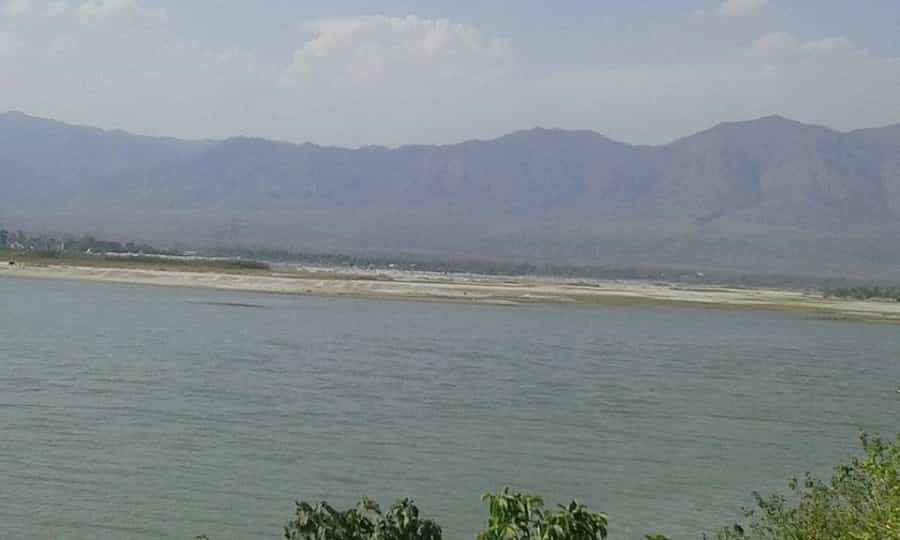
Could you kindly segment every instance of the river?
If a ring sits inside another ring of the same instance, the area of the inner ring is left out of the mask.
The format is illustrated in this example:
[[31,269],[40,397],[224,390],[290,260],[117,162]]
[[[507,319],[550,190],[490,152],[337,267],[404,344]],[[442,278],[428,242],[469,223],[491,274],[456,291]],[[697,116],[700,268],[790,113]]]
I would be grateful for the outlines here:
[[407,495],[442,525],[449,540],[470,539],[487,519],[479,495],[508,485],[542,494],[552,505],[575,498],[609,514],[611,539],[631,539],[656,531],[687,540],[737,519],[752,491],[780,489],[789,477],[811,470],[821,475],[857,448],[860,431],[892,435],[900,431],[900,328],[891,325],[809,320],[782,313],[670,308],[507,307],[265,295],[200,290],[2,278],[0,282],[0,538],[131,539],[189,539],[203,532],[215,540],[278,539],[297,499],[348,504],[365,494],[386,503]]

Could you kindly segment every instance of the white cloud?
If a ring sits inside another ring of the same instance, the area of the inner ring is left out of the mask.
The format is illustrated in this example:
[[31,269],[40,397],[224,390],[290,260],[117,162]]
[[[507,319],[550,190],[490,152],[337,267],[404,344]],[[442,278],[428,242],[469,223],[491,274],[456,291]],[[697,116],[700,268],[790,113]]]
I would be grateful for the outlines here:
[[802,43],[802,47],[805,51],[828,53],[839,51],[848,50],[851,48],[851,44],[849,40],[841,35],[837,37],[827,38],[821,40]]
[[31,11],[32,7],[32,0],[7,0],[0,5],[0,11],[5,14],[10,15],[22,15]]
[[244,134],[339,145],[434,143],[493,136],[534,125],[592,129],[625,141],[659,143],[719,122],[777,113],[842,129],[879,125],[900,120],[900,59],[873,56],[842,37],[802,38],[786,33],[770,33],[706,62],[658,67],[637,65],[619,69],[574,68],[566,72],[540,71],[515,54],[511,43],[470,25],[426,18],[373,16],[325,19],[308,23],[294,50],[259,55],[238,47],[212,48],[177,35],[136,0],[100,18],[82,15],[83,0],[68,0],[68,9],[50,17],[52,0],[33,0],[33,10],[19,18],[0,17],[0,110],[19,110],[69,121],[148,133],[197,138]]
[[[445,20],[414,17],[362,16],[318,20],[303,26],[309,39],[293,53],[291,60],[280,75],[279,85],[290,104],[286,109],[298,111],[296,122],[317,122],[323,127],[322,134],[329,141],[348,141],[352,144],[387,143],[442,140],[439,131],[456,132],[463,129],[461,113],[467,107],[474,109],[481,103],[492,103],[498,87],[507,77],[511,62],[511,46],[508,41],[484,34],[475,27]],[[422,118],[430,118],[440,127],[425,135]]]
[[275,69],[261,67],[253,55],[238,48],[212,49],[173,35],[159,12],[136,0],[114,3],[81,0],[56,7],[52,1],[34,0],[35,9],[18,22],[0,18],[0,110],[19,110],[72,122],[120,128],[138,132],[189,137],[225,136],[258,126],[269,119],[263,104],[271,104],[275,86]]
[[753,52],[761,54],[769,54],[789,50],[797,50],[800,46],[800,40],[788,33],[784,32],[771,32],[758,39],[753,45]]
[[723,16],[733,17],[755,15],[761,13],[768,4],[768,0],[724,0],[718,9],[718,13]]
[[146,7],[141,0],[85,0],[77,9],[79,16],[86,21],[96,21],[113,18],[127,18],[147,22],[163,22],[166,18],[166,11],[162,9],[151,9]]
[[832,53],[851,49],[851,44],[847,38],[842,36],[832,37],[816,40],[804,41],[791,34],[784,32],[771,32],[758,39],[753,45],[752,50],[755,54],[763,55],[807,53]]
[[96,17],[101,18],[106,17],[131,10],[136,9],[137,5],[136,0],[86,0],[78,9],[80,15],[87,17]]
[[[544,82],[544,107],[535,107],[535,111],[547,111],[538,123],[596,129],[614,137],[630,141],[658,143],[700,130],[725,120],[740,120],[777,113],[802,121],[827,125],[840,129],[853,129],[900,121],[900,108],[895,89],[900,87],[900,59],[874,57],[842,37],[805,41],[786,33],[772,33],[764,36],[743,50],[708,64],[660,67],[640,67],[617,70],[585,70],[548,77]],[[558,104],[556,110],[549,108],[552,103]]]
[[360,17],[323,19],[306,25],[305,29],[311,36],[310,40],[294,52],[292,60],[283,73],[282,81],[287,85],[306,90],[315,87],[359,91],[362,84],[368,92],[383,92],[385,84],[394,89],[406,88],[405,93],[430,90],[441,84],[481,84],[502,76],[510,51],[508,41],[484,36],[477,28],[448,21],[408,17],[367,16]]
[[18,46],[18,40],[14,34],[0,30],[0,57],[8,55],[13,55]]
[[56,16],[65,14],[69,8],[68,4],[66,0],[58,0],[51,3],[48,7],[47,13],[52,16]]
[[59,0],[48,2],[45,0],[0,0],[0,13],[12,16],[23,16],[35,14],[39,15],[45,13],[49,15],[59,15],[66,11],[68,7],[66,0]]

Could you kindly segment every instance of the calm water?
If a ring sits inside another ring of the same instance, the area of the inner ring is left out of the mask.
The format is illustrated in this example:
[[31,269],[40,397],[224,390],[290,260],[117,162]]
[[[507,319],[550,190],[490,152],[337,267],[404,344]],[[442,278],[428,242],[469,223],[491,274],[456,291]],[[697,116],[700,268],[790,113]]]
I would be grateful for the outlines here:
[[0,482],[0,538],[129,539],[187,539],[204,532],[216,539],[278,539],[296,498],[348,503],[364,494],[388,501],[408,494],[444,526],[447,539],[469,539],[485,518],[479,494],[506,484],[543,493],[551,503],[574,497],[609,513],[613,539],[636,538],[653,530],[686,539],[734,519],[752,491],[780,488],[787,477],[810,469],[820,473],[855,449],[857,432],[900,432],[900,327],[804,320],[777,314],[690,310],[510,308],[292,297],[9,279],[0,281]]

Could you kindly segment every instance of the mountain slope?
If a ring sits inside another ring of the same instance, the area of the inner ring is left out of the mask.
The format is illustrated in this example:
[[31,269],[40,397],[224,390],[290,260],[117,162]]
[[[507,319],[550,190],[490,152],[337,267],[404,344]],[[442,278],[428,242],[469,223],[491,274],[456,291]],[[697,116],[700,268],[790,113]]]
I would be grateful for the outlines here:
[[18,113],[0,114],[0,220],[56,229],[112,233],[163,242],[264,244],[289,248],[563,259],[581,263],[695,265],[756,271],[891,273],[900,265],[900,250],[893,239],[900,229],[900,125],[845,133],[775,117],[720,125],[660,147],[633,146],[613,141],[593,132],[532,129],[495,139],[440,146],[370,147],[353,150],[240,138],[217,141],[183,141],[71,126]]

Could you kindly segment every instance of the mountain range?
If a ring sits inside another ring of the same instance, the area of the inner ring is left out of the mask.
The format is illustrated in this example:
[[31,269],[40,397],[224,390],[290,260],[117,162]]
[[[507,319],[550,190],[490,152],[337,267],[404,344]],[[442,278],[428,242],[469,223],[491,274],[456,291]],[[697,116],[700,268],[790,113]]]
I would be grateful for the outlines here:
[[294,250],[458,257],[491,257],[578,264],[674,266],[760,273],[794,273],[900,279],[900,125],[844,132],[773,116],[724,124],[661,146],[626,145],[593,132],[537,128],[491,139],[436,146],[337,148],[245,138],[195,141],[143,136],[71,125],[14,112],[0,115],[0,226],[91,234],[113,239],[197,246],[263,246]]

